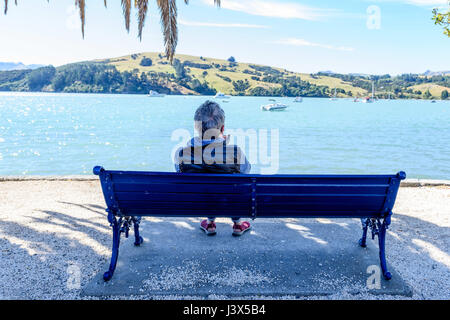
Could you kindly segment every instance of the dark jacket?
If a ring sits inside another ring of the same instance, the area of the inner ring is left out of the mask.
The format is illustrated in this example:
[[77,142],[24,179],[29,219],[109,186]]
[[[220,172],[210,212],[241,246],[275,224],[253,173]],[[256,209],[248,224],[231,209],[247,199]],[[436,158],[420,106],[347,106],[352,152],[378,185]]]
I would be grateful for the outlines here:
[[177,172],[190,173],[241,173],[246,174],[250,172],[251,166],[241,149],[235,145],[229,145],[226,140],[222,138],[211,140],[201,140],[197,137],[190,140],[187,146],[178,149],[175,154],[175,168]]

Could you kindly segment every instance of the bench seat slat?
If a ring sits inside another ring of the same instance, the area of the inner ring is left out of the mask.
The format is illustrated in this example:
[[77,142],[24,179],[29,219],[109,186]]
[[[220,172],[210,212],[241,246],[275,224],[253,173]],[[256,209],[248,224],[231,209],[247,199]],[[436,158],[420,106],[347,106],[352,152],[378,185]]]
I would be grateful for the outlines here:
[[179,211],[188,210],[208,210],[212,211],[229,210],[235,210],[250,211],[250,202],[246,203],[240,202],[178,202],[160,202],[138,201],[119,201],[119,207],[131,209],[158,209],[162,211],[169,209],[178,209]]
[[215,211],[210,208],[202,210],[194,209],[187,209],[183,210],[175,209],[171,208],[162,210],[158,209],[131,209],[127,209],[122,211],[123,215],[149,216],[174,217],[206,217],[210,216],[221,217],[250,217],[251,215],[248,210],[243,210],[231,209],[227,211],[223,210]]
[[185,193],[181,194],[173,193],[157,193],[135,192],[115,192],[117,201],[154,201],[159,202],[163,201],[168,202],[182,202],[186,201],[191,202],[213,202],[217,201],[234,202],[250,202],[251,196],[249,193],[245,194],[223,194],[191,193],[192,194]]
[[291,184],[294,185],[339,185],[343,186],[352,185],[356,186],[361,185],[383,185],[388,186],[391,177],[383,176],[374,176],[370,177],[360,176],[347,176],[349,177],[341,176],[332,177],[322,176],[305,177],[299,176],[285,177],[273,176],[257,176],[258,185],[262,186],[263,185]]
[[382,185],[378,186],[356,185],[305,185],[297,184],[287,185],[283,184],[269,185],[259,185],[259,183],[256,187],[256,191],[258,195],[276,193],[281,194],[335,194],[339,193],[346,194],[373,194],[386,195],[389,186]]
[[303,211],[307,212],[326,211],[337,211],[335,212],[343,211],[347,212],[349,216],[352,216],[354,213],[362,211],[375,212],[380,212],[382,204],[378,206],[368,205],[362,205],[358,206],[352,205],[341,205],[339,206],[327,204],[303,204],[305,205],[291,204],[290,203],[283,206],[275,204],[271,205],[261,206],[257,206],[257,216],[264,215],[264,213],[270,213],[276,211],[287,211],[298,212]]
[[252,179],[256,179],[259,185],[269,184],[270,185],[281,183],[282,184],[304,184],[313,185],[317,184],[346,185],[388,185],[391,178],[396,176],[347,176],[343,175],[335,176],[314,176],[282,175],[270,176],[258,175],[224,174],[220,175],[214,174],[192,174],[160,173],[158,174],[145,172],[141,173],[131,173],[127,172],[118,173],[110,171],[114,183],[148,183],[150,180],[153,183],[186,183],[199,184],[203,183],[216,184],[227,184],[234,183],[241,184],[246,182],[251,183]]
[[[123,215],[147,216],[164,217],[207,217],[212,215],[216,217],[226,217],[226,218],[238,216],[238,217],[247,218],[251,217],[251,212],[244,210],[233,210],[227,211],[221,210],[217,211],[208,209],[209,210],[185,210],[181,211],[176,209],[166,209],[163,211],[159,209],[127,209],[122,212]],[[362,211],[351,214],[347,211],[331,211],[327,210],[321,211],[290,211],[272,210],[271,212],[259,213],[256,217],[263,218],[357,218],[378,217],[381,215],[377,212],[369,211]]]
[[378,217],[381,215],[377,212],[371,211],[362,211],[351,213],[348,211],[329,210],[317,211],[296,211],[280,210],[274,209],[272,210],[258,213],[257,217],[262,218],[357,218]]
[[137,175],[114,175],[112,176],[114,184],[125,183],[137,184],[140,183],[149,183],[150,180],[151,183],[176,184],[195,184],[195,185],[204,183],[208,184],[219,185],[223,184],[227,185],[232,184],[241,184],[245,183],[250,184],[251,182],[251,178],[239,175],[223,175],[224,177],[220,179],[215,179],[211,176],[207,175],[197,176],[192,176],[180,174],[175,174],[166,176],[162,175],[153,176]]
[[175,183],[135,183],[137,184],[129,183],[114,183],[114,190],[117,192],[135,192],[144,191],[155,193],[195,193],[234,194],[251,193],[251,184],[213,184],[209,183],[199,184]]

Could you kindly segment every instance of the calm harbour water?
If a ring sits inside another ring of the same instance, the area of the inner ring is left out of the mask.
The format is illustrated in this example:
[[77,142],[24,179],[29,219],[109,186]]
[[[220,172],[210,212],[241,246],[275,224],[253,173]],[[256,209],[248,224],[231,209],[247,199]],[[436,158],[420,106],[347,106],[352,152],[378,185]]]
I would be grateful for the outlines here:
[[[186,129],[193,135],[193,115],[196,108],[209,97],[167,96],[163,98],[149,98],[143,95],[54,94],[34,93],[0,93],[0,175],[58,175],[91,174],[93,165],[101,165],[108,169],[159,171],[173,171],[171,152],[179,142],[171,139],[172,133],[178,129]],[[279,129],[279,173],[306,174],[390,174],[402,170],[411,178],[450,179],[450,102],[441,102],[400,100],[380,101],[371,104],[355,103],[349,99],[334,101],[327,99],[304,98],[303,103],[294,103],[292,98],[276,98],[277,102],[287,103],[289,107],[285,112],[264,112],[260,110],[260,105],[270,103],[266,97],[232,97],[227,103],[218,101],[226,112],[226,129]],[[261,163],[253,163],[252,173],[260,173]]]

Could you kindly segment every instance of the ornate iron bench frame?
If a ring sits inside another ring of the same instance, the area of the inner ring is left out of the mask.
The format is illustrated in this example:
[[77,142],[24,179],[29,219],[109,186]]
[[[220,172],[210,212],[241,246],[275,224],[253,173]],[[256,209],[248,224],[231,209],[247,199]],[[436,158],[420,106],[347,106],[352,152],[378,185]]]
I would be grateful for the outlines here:
[[[107,216],[113,232],[112,254],[109,269],[103,277],[106,282],[112,278],[117,264],[121,233],[128,239],[130,227],[134,227],[135,246],[142,245],[143,239],[138,231],[142,216],[187,217],[206,216],[202,210],[210,210],[211,203],[218,204],[216,216],[231,217],[233,211],[240,216],[254,219],[258,217],[267,218],[316,218],[320,217],[335,218],[360,218],[362,223],[362,237],[359,241],[360,247],[366,247],[367,232],[370,228],[372,238],[378,237],[380,265],[385,279],[389,280],[392,276],[387,267],[385,248],[386,231],[391,223],[392,211],[400,184],[407,177],[403,171],[393,175],[279,175],[267,176],[261,175],[189,174],[156,172],[108,171],[97,165],[92,172],[99,176],[107,208]],[[189,202],[181,202],[189,194]],[[239,202],[231,202],[237,199],[242,202],[242,210]],[[187,203],[190,207],[184,207],[183,203]]]

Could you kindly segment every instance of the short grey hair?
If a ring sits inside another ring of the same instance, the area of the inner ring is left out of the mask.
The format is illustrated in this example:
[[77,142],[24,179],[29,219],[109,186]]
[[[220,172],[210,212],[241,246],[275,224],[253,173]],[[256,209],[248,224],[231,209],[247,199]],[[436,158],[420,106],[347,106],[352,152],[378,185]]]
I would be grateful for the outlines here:
[[201,105],[196,111],[194,117],[194,121],[196,122],[196,126],[200,126],[201,123],[202,134],[204,134],[207,130],[212,129],[221,129],[225,122],[225,113],[223,109],[215,102],[208,100]]

